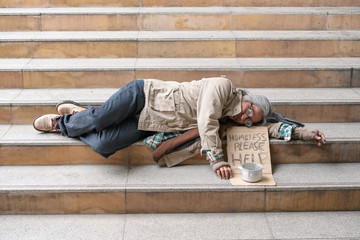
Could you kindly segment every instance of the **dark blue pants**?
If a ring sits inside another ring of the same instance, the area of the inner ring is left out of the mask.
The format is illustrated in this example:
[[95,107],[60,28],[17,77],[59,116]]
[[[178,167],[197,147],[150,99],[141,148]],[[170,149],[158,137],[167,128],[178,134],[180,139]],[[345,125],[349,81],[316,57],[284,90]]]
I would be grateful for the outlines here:
[[144,138],[155,133],[143,131],[138,130],[138,116],[143,108],[145,103],[144,86],[144,80],[136,80],[127,84],[110,97],[101,107],[90,107],[73,115],[67,114],[63,115],[60,120],[60,129],[67,137],[78,137],[93,150],[103,156],[108,157],[117,151],[126,147]]

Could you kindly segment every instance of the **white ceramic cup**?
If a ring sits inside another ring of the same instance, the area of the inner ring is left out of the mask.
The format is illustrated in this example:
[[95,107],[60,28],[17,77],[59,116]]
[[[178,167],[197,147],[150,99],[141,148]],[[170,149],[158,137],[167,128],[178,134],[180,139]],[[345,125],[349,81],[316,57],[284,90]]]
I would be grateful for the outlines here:
[[262,169],[263,169],[262,165],[254,162],[250,162],[252,163],[246,163],[241,166],[239,166],[237,167],[241,170],[242,178],[243,180],[249,182],[257,182],[261,180],[262,178]]

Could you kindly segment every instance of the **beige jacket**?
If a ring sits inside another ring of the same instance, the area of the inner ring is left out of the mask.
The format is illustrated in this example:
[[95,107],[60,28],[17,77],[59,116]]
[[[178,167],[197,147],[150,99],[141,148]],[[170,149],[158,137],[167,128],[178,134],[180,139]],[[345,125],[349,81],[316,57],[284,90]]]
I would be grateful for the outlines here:
[[162,132],[172,132],[182,130],[186,130],[198,127],[201,141],[201,152],[204,150],[210,150],[215,153],[222,152],[222,143],[218,134],[219,128],[219,119],[228,116],[234,116],[241,112],[241,105],[242,93],[236,89],[228,79],[224,77],[219,77],[215,78],[204,78],[201,80],[181,83],[168,81],[162,81],[154,79],[148,79],[144,81],[145,105],[140,114],[138,128],[140,130]]

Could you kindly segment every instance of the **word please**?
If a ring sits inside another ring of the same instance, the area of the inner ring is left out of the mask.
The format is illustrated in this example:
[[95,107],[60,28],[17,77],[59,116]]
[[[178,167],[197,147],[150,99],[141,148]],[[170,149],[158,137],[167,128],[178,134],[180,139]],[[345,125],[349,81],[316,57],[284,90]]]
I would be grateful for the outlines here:
[[265,147],[265,142],[238,142],[234,143],[234,151],[252,150],[256,151],[260,151],[262,152],[266,150]]

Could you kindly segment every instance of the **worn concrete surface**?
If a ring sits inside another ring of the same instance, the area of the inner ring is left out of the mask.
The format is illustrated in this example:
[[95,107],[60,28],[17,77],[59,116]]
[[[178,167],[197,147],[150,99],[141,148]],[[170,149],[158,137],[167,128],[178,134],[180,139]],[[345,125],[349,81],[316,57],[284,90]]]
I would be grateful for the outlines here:
[[112,70],[159,70],[163,69],[172,70],[193,70],[198,69],[207,70],[258,70],[262,71],[267,70],[271,71],[286,70],[348,70],[360,68],[360,58],[215,58],[130,58],[65,58],[26,58],[20,59],[8,58],[4,58],[0,60],[0,71],[48,71],[52,72],[57,71],[89,71]]
[[360,32],[351,30],[337,31],[263,31],[228,31],[52,31],[16,32],[0,32],[0,40],[3,42],[28,41],[35,42],[40,41],[44,42],[63,41],[125,41],[195,41],[217,41],[222,40],[226,41],[245,40],[277,40],[281,41],[288,40],[360,40]]
[[[27,189],[33,191],[43,188],[56,189],[60,191],[70,188],[89,189],[89,190],[101,187],[125,187],[130,191],[151,191],[155,189],[167,191],[189,190],[190,191],[217,191],[222,190],[227,191],[244,190],[248,191],[255,190],[265,190],[265,187],[231,186],[229,180],[220,180],[208,165],[189,165],[170,168],[153,165],[146,165],[130,166],[130,168],[126,165],[62,165],[60,166],[0,166],[0,186],[3,191],[8,188],[21,189]],[[279,164],[273,166],[273,173],[277,185],[274,187],[267,187],[273,190],[280,189],[285,186],[294,188],[307,188],[312,189],[317,187],[338,190],[342,187],[353,188],[359,188],[360,177],[357,175],[360,170],[360,163],[326,163],[316,164],[313,163],[309,164]]]
[[[113,88],[76,88],[69,89],[59,88],[57,89],[0,89],[0,103],[3,105],[49,105],[56,104],[59,100],[70,99],[87,105],[96,104],[100,104],[107,100],[110,96],[119,89]],[[256,94],[264,95],[271,101],[273,105],[285,104],[290,105],[314,105],[331,104],[335,105],[342,104],[360,104],[360,92],[358,88],[274,88],[247,88],[251,93]]]
[[208,214],[146,214],[108,215],[15,215],[0,215],[0,238],[4,240],[39,239],[85,239],[89,240],[102,239],[115,240],[144,239],[259,239],[360,239],[360,212],[306,212],[300,213],[289,212],[285,213],[230,213]]

